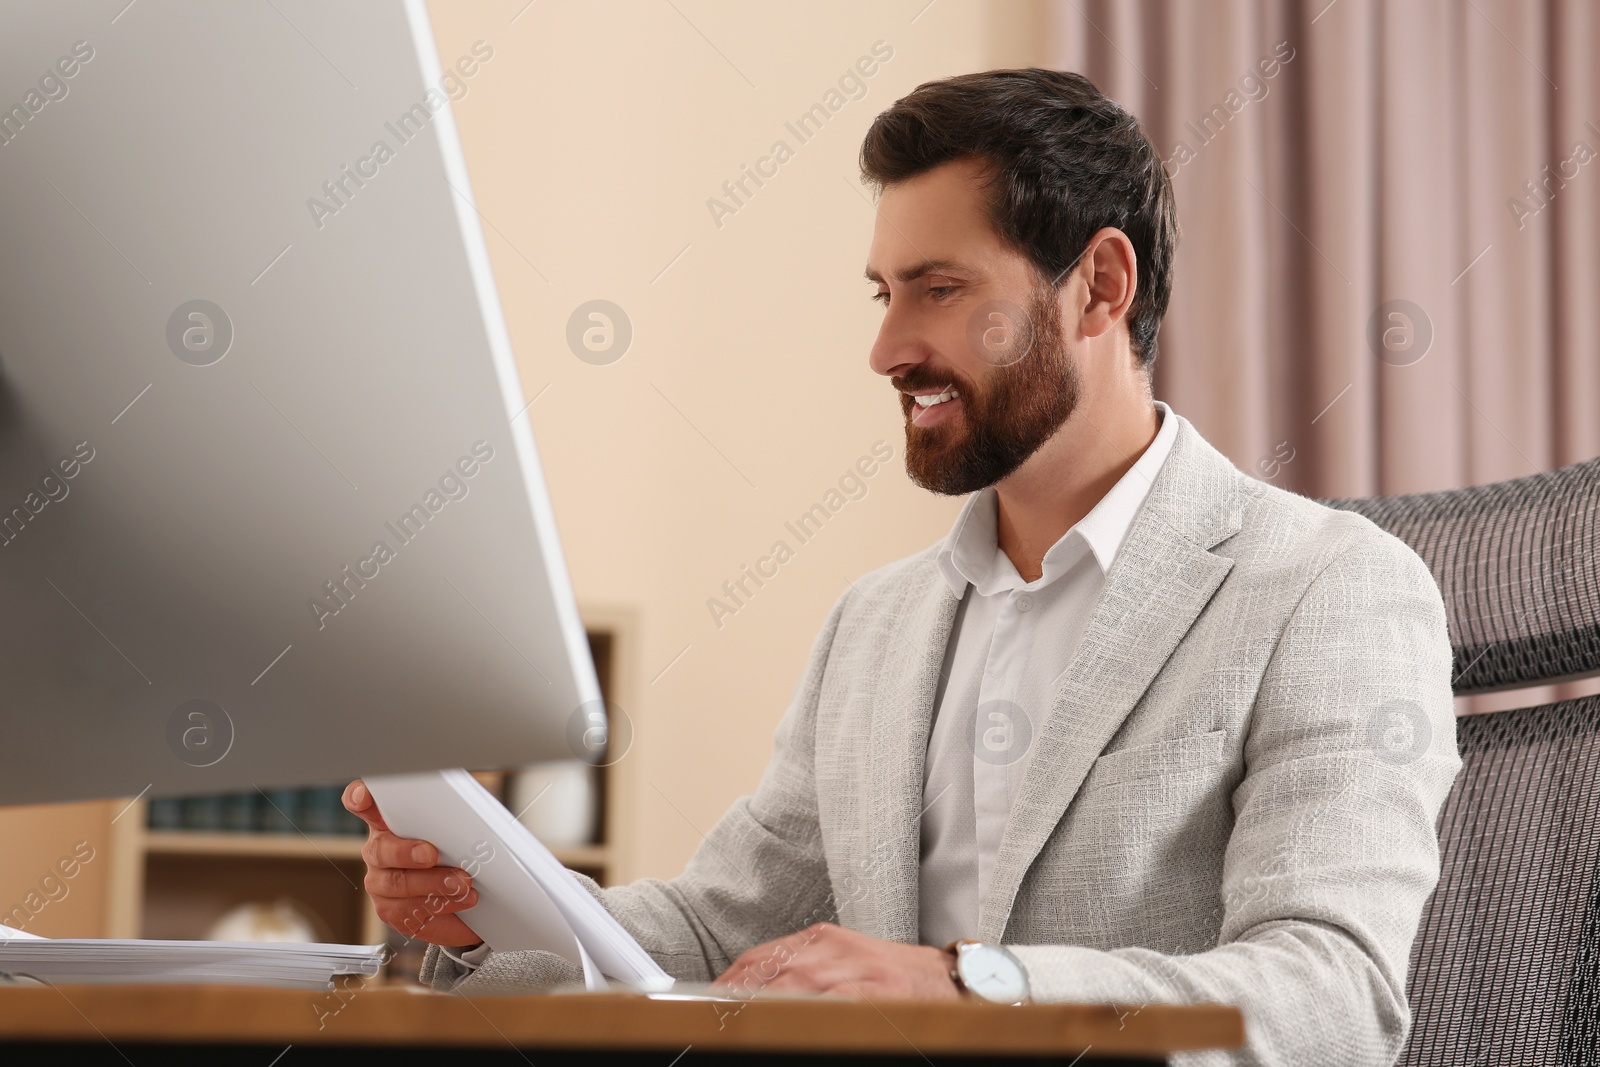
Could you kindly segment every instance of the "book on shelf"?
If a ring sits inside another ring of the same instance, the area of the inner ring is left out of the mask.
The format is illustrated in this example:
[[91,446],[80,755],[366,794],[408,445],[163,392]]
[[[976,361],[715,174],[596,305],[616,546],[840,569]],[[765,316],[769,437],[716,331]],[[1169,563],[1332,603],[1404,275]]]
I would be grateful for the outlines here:
[[218,795],[176,798],[156,798],[147,802],[146,825],[151,830],[184,830],[202,832],[306,834],[310,835],[365,834],[366,825],[342,806],[342,786],[319,787],[254,791]]

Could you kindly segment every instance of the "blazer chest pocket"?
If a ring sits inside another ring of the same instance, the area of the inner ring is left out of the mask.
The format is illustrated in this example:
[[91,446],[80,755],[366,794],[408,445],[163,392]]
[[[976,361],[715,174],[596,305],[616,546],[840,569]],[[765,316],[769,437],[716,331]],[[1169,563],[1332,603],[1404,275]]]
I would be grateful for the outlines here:
[[1174,778],[1192,776],[1220,763],[1224,757],[1226,730],[1219,729],[1200,734],[1161,740],[1104,753],[1093,764],[1088,781],[1101,786],[1113,785],[1146,778]]

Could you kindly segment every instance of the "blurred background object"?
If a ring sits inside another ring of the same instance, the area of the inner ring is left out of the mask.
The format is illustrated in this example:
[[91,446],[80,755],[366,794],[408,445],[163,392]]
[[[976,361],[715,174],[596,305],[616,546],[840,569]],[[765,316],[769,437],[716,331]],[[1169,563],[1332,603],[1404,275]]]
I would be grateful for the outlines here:
[[549,847],[592,844],[594,837],[598,806],[595,767],[581,760],[563,760],[531,765],[518,771],[511,779],[512,787],[506,799],[509,808],[530,831]]
[[206,940],[231,941],[326,942],[330,939],[314,916],[300,904],[288,899],[281,899],[271,902],[246,902],[228,911],[210,926],[205,935]]

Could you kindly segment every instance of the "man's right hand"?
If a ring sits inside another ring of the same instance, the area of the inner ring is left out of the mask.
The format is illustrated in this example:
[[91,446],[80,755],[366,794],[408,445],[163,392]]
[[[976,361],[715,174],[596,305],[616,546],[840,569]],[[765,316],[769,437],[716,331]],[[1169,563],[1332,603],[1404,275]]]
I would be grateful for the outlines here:
[[345,807],[369,826],[369,837],[361,852],[367,867],[364,885],[381,920],[406,936],[446,947],[474,947],[483,941],[455,913],[477,904],[478,895],[465,872],[455,867],[438,866],[439,852],[432,843],[399,837],[390,830],[365,784],[359,780],[348,785],[342,797]]

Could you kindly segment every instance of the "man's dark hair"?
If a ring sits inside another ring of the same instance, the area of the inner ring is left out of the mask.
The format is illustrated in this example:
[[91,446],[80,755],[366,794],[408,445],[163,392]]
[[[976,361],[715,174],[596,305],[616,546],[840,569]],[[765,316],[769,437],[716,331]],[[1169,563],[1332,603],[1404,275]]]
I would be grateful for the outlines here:
[[861,149],[862,177],[880,189],[913,178],[955,159],[980,157],[991,172],[989,215],[998,233],[1027,256],[1042,279],[1055,284],[1076,264],[1092,235],[1102,227],[1115,227],[1127,235],[1136,254],[1138,281],[1128,320],[1132,350],[1147,370],[1155,362],[1158,330],[1169,301],[1173,259],[1179,232],[1173,191],[1165,167],[1133,115],[1100,92],[1087,78],[1075,73],[1033,68],[968,74],[923,84],[875,118]]

